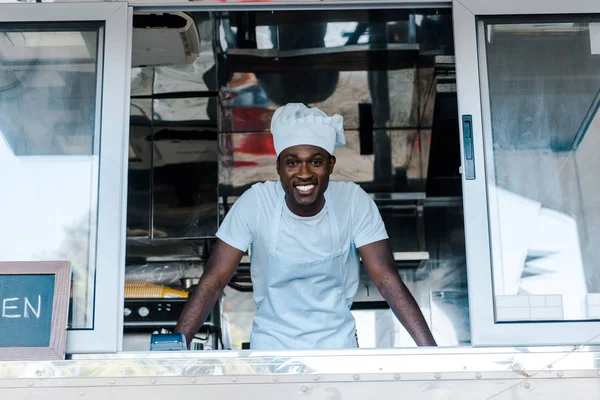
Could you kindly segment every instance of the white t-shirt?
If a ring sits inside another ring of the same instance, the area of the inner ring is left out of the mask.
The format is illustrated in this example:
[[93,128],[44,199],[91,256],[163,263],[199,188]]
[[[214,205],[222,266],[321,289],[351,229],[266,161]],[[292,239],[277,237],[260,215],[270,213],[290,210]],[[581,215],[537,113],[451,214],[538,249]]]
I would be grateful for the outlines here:
[[[267,280],[266,276],[272,221],[278,197],[284,191],[279,180],[255,184],[238,199],[226,216],[216,235],[222,241],[244,252],[251,248],[251,273],[256,304],[260,307],[266,290]],[[327,191],[335,211],[341,242],[349,250],[346,262],[345,293],[349,308],[352,303],[358,287],[360,261],[357,249],[365,245],[389,238],[382,219],[374,202],[368,194],[355,183],[330,181]],[[327,207],[313,217],[301,217],[293,214],[284,203],[279,229],[277,248],[278,259],[296,262],[308,262],[322,258],[333,253],[333,240],[330,229]]]

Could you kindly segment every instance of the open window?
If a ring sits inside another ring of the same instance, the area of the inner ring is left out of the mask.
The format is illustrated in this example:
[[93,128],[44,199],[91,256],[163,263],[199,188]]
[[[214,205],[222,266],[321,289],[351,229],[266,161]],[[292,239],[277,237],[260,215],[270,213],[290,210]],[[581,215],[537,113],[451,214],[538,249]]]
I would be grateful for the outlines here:
[[[200,7],[177,11],[144,9],[134,13],[130,141],[127,257],[126,261],[125,346],[127,350],[146,350],[150,333],[173,329],[190,288],[200,278],[220,221],[243,192],[256,182],[278,179],[270,130],[270,120],[276,108],[289,102],[301,102],[344,117],[348,146],[338,150],[333,179],[356,182],[373,197],[383,216],[391,241],[399,273],[413,293],[441,345],[461,347],[470,343],[460,164],[460,152],[451,9],[398,3],[367,9],[333,9],[328,5],[315,4],[312,10],[276,6],[272,12],[261,5],[244,4],[244,9],[228,9],[227,3],[208,13]],[[197,337],[197,348],[247,348],[255,309],[249,273],[249,257],[245,257],[221,301]],[[364,270],[352,309],[356,321],[360,348],[414,347],[414,343],[393,314]],[[169,59],[157,43],[172,43]],[[133,289],[142,286],[154,289],[141,295]]]

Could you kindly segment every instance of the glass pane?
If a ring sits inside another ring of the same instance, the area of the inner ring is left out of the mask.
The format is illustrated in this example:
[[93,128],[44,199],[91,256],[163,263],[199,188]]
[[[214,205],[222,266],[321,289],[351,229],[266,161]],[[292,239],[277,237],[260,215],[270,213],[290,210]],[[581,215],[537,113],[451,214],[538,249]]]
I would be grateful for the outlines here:
[[[209,12],[187,13],[174,12],[160,15],[137,13],[134,17],[131,102],[128,219],[128,234],[129,238],[170,239],[192,239],[214,237],[218,221],[217,188],[218,160],[217,126],[218,120],[217,56],[214,51],[215,19]],[[182,29],[146,29],[150,25],[176,22],[181,25]],[[146,241],[131,240],[128,246],[128,255],[132,251]]]
[[153,238],[191,238],[210,237],[216,232],[218,220],[217,192],[218,164],[218,149],[217,134],[214,128],[196,125],[184,126],[165,122],[163,126],[156,124],[153,129],[152,189],[153,219]]
[[[344,116],[345,129],[358,130],[361,119],[372,118],[374,129],[415,129],[419,127],[430,127],[435,96],[435,73],[437,57],[453,55],[452,18],[450,10],[373,10],[367,11],[347,10],[330,13],[316,13],[312,11],[278,12],[269,17],[258,13],[252,18],[232,13],[217,16],[221,34],[217,47],[228,56],[219,63],[220,86],[223,100],[223,131],[246,132],[268,130],[273,112],[278,106],[291,102],[299,102],[318,107],[329,114],[338,113]],[[264,30],[270,31],[273,40],[265,44]],[[365,111],[359,116],[359,105],[365,106]]]
[[[220,134],[220,143],[219,196],[239,196],[255,183],[260,182],[279,179],[276,170],[276,163],[275,150],[273,146],[272,136],[270,132],[252,132],[246,133]],[[360,155],[358,131],[345,131],[347,146],[336,150],[337,163],[331,179],[344,181],[367,182],[373,180],[374,172],[374,155]]]
[[[272,178],[274,172],[262,173],[266,157],[272,158],[272,154],[250,153],[238,148],[237,139],[256,133],[255,138],[263,138],[262,132],[268,132],[272,116],[277,107],[289,102],[298,102],[317,107],[329,114],[340,113],[344,118],[344,127],[349,136],[356,139],[356,155],[362,156],[359,174],[344,174],[343,178],[358,182],[369,193],[441,192],[440,187],[456,186],[456,177],[428,186],[429,157],[436,110],[443,114],[449,103],[456,102],[455,89],[447,89],[448,82],[453,82],[454,67],[451,11],[424,10],[346,10],[329,13],[316,13],[309,11],[277,12],[270,16],[257,13],[254,17],[233,13],[217,15],[217,21],[221,34],[217,48],[228,56],[218,62],[221,105],[220,132],[233,134],[222,139],[220,187],[230,186],[232,191],[220,192],[221,197],[234,195],[258,180]],[[455,111],[451,124],[439,127],[444,115],[438,115],[438,136],[458,135]],[[267,46],[260,33],[269,30],[275,40]],[[446,99],[451,91],[454,99]],[[271,140],[268,134],[264,142]],[[243,141],[254,141],[249,137]]]
[[129,150],[128,158],[129,162],[128,173],[127,227],[127,237],[150,237],[151,190],[152,184],[152,137],[153,133],[152,122],[152,99],[146,98],[132,98],[130,104]]
[[596,177],[600,164],[598,156],[600,149],[600,116],[598,109],[600,98],[600,53],[593,43],[598,40],[597,29],[600,18],[578,18],[568,20],[545,20],[523,23],[494,20],[485,24],[491,119],[491,131],[486,133],[489,201],[496,317],[498,321],[532,320],[545,321],[598,319],[600,312],[600,182]]
[[213,50],[214,42],[214,22],[209,13],[195,13],[193,14],[186,14],[186,18],[193,18],[195,23],[189,25],[197,28],[200,40],[198,51],[198,57],[191,63],[171,65],[159,66],[154,67],[155,71],[154,93],[200,92],[213,91],[217,90],[216,68],[215,55]]
[[184,98],[162,99],[153,99],[153,111],[154,119],[165,123],[174,122],[197,122],[210,124],[210,118],[208,114],[208,106],[210,98],[207,97],[203,98]]
[[101,74],[98,70],[102,31],[100,26],[77,23],[72,25],[27,27],[16,25],[0,25],[0,148],[0,185],[2,192],[0,203],[0,259],[6,261],[66,260],[70,262],[73,276],[69,327],[77,329],[93,329],[96,246],[99,170],[100,110],[100,94]]
[[[151,96],[153,91],[153,83],[155,79],[155,75],[154,70],[150,67],[135,67],[131,69],[131,97],[146,96]],[[137,110],[138,114],[142,110]]]

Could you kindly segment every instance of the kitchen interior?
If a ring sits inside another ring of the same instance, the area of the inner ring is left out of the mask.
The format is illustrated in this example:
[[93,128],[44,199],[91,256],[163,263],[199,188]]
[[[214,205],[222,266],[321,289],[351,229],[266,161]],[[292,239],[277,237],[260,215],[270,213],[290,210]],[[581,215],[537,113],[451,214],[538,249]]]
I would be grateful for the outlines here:
[[[343,116],[348,145],[336,153],[338,161],[332,179],[356,182],[372,196],[384,217],[400,276],[416,298],[440,346],[470,346],[470,338],[464,227],[461,187],[459,133],[451,9],[424,8],[418,9],[257,11],[141,12],[134,14],[128,190],[123,351],[146,351],[152,333],[171,331],[210,254],[219,223],[239,196],[255,182],[276,179],[275,154],[269,130],[270,120],[277,106],[298,101]],[[192,350],[248,349],[254,306],[247,255],[211,314],[192,343]],[[364,271],[352,309],[356,319],[360,348],[415,347]]]

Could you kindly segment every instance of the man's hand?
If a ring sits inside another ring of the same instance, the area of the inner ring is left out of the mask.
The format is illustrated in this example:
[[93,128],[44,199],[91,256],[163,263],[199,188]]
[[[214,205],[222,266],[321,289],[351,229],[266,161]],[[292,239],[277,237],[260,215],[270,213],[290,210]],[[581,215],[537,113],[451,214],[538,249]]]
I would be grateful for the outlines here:
[[229,282],[238,267],[244,253],[236,248],[229,245],[218,239],[209,258],[203,274],[188,300],[180,316],[174,331],[176,333],[183,333],[186,338],[188,346],[206,319],[214,305],[219,298],[224,288]]
[[383,240],[360,247],[358,250],[367,271],[382,295],[389,305],[396,316],[419,346],[436,346],[436,343],[426,322],[415,300],[400,278],[397,269],[390,246],[389,240]]

